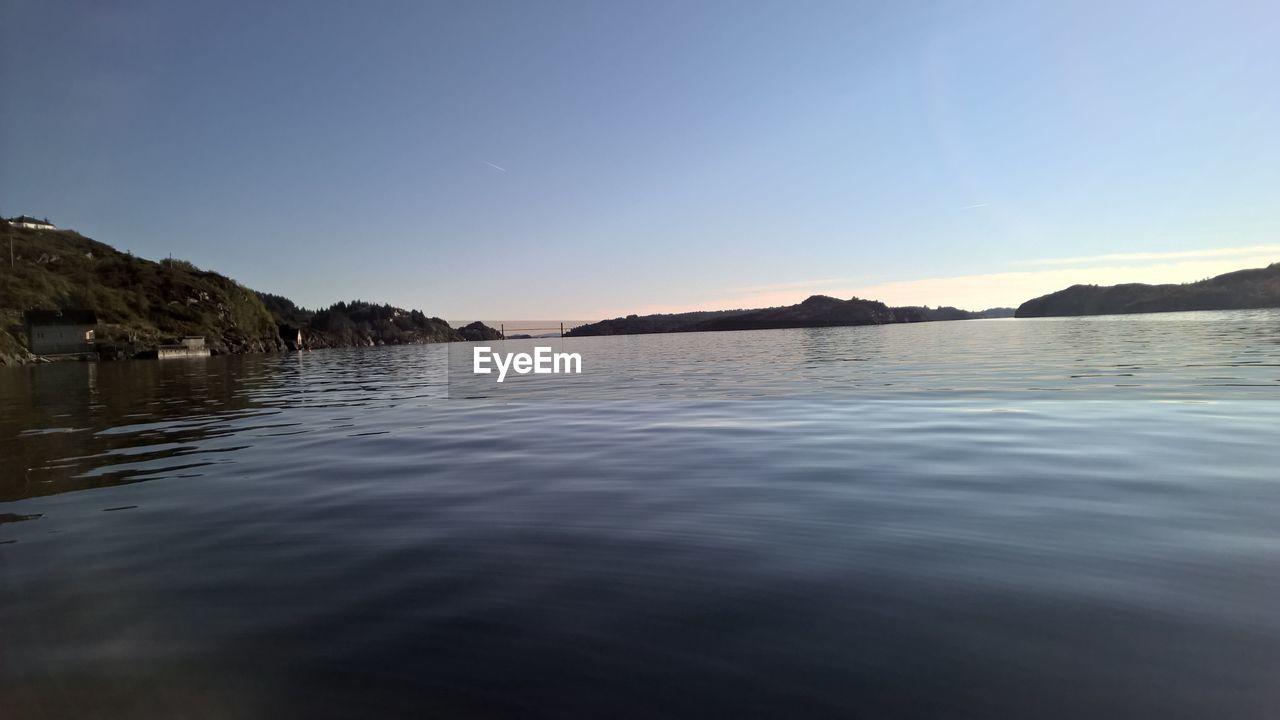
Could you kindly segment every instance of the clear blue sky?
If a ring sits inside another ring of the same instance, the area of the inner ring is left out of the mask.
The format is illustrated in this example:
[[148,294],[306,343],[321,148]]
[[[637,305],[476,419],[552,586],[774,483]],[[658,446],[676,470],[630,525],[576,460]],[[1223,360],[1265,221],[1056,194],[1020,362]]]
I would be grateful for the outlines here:
[[[1055,258],[1141,253],[1148,259],[1104,262],[1148,266],[1168,253],[1207,254],[1280,243],[1280,6],[1269,2],[768,2],[113,2],[1,1],[0,213],[39,215],[145,257],[178,256],[310,306],[357,297],[419,308],[449,318],[587,318],[634,310],[713,306],[744,298],[794,296],[922,279],[1036,271]],[[919,297],[918,302],[970,305],[989,298],[955,290],[955,298]]]

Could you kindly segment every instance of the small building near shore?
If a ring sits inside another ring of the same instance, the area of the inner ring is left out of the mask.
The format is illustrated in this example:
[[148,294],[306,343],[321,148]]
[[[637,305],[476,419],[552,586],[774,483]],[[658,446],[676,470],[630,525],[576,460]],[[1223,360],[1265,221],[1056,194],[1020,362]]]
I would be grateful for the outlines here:
[[25,313],[28,337],[31,352],[37,355],[78,354],[87,354],[95,352],[95,330],[97,323],[96,313],[92,310],[32,310]]
[[210,351],[205,345],[205,338],[201,336],[190,336],[182,338],[177,344],[160,345],[157,351],[157,358],[162,359],[167,359],[210,356]]

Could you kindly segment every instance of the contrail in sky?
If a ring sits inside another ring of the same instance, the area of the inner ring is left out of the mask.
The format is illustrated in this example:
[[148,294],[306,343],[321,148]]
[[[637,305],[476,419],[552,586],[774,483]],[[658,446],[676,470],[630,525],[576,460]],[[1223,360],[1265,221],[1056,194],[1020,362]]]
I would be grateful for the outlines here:
[[969,205],[965,206],[964,209],[973,209],[977,208],[986,207],[988,203],[976,203]]
[[491,162],[483,160],[480,161],[486,165],[504,173],[508,173],[507,169],[506,169]]

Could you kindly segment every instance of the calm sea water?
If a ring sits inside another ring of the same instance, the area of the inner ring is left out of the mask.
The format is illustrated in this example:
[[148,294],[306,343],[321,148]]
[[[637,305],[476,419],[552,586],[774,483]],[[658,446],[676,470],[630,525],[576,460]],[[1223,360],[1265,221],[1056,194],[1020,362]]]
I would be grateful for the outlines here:
[[0,371],[0,715],[7,717],[519,717],[714,716],[1275,718],[1280,715],[1280,310],[585,339],[552,343],[584,354],[584,375],[524,377],[495,393],[446,375],[446,347],[383,348],[190,361],[51,365]]

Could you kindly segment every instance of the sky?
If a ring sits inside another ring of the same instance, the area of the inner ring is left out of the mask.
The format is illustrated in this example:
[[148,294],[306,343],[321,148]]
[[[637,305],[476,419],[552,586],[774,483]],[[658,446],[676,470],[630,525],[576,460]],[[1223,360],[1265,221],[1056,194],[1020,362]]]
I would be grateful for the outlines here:
[[1274,2],[661,2],[320,2],[220,3],[0,1],[0,213],[37,215],[143,257],[179,257],[311,307],[357,298],[416,308],[446,318],[594,319],[625,314],[790,304],[816,293],[975,309],[1015,304],[1074,283],[1183,282],[1280,260],[1280,9]]

